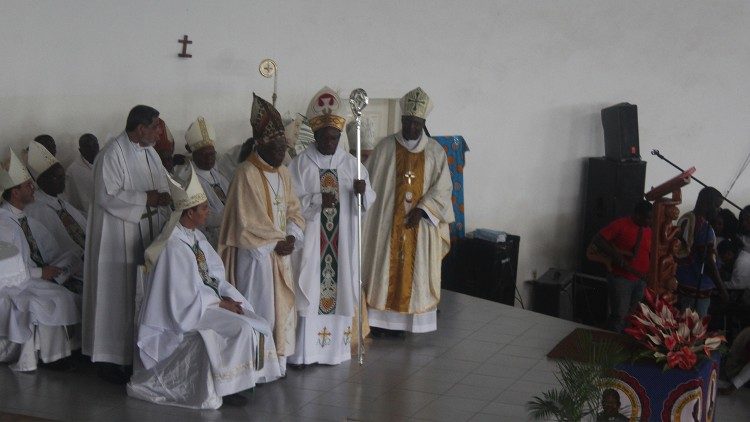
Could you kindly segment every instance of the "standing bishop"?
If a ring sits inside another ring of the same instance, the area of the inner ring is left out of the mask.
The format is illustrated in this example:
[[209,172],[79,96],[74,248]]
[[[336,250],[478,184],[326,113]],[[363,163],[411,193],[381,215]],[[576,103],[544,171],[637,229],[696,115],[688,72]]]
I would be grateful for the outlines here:
[[366,285],[369,323],[375,336],[395,334],[387,330],[421,333],[436,330],[436,308],[440,298],[441,262],[450,247],[448,224],[454,220],[451,198],[452,185],[445,152],[439,144],[424,133],[425,120],[431,108],[430,97],[420,88],[415,88],[400,100],[402,131],[380,140],[366,163],[378,200],[369,210],[364,230],[364,247],[363,278]]
[[[93,362],[106,362],[117,365],[131,365],[133,350],[133,319],[134,291],[137,266],[143,263],[144,251],[159,233],[171,210],[165,169],[153,146],[160,131],[158,110],[140,104],[131,110],[127,119],[125,131],[105,145],[94,164],[94,200],[88,220],[84,265],[83,353],[90,356]],[[100,365],[100,374],[110,381],[122,383],[127,381],[126,373],[111,365]]]
[[287,148],[281,116],[270,103],[254,95],[250,121],[255,141],[255,151],[238,166],[229,190],[219,237],[219,252],[227,269],[228,278],[247,299],[259,315],[268,321],[273,330],[274,339],[282,368],[286,367],[286,357],[294,353],[296,317],[295,306],[295,291],[297,283],[293,276],[289,256],[297,246],[301,246],[303,238],[304,220],[301,214],[299,201],[294,191],[289,171],[282,163],[285,157]]
[[[80,312],[75,295],[60,285],[67,277],[70,254],[60,248],[42,223],[25,214],[24,209],[34,201],[34,183],[27,170],[11,149],[9,161],[0,171],[0,186],[3,201],[0,207],[0,241],[5,253],[9,247],[21,254],[16,261],[19,268],[3,268],[0,287],[0,362],[10,362],[12,370],[31,371],[37,369],[38,358],[47,364],[71,355],[71,341],[66,326],[80,323]],[[63,361],[61,369],[70,364]]]
[[[216,167],[216,152],[215,148],[216,136],[214,129],[203,117],[198,117],[196,121],[191,124],[185,135],[188,151],[192,152],[192,163],[194,164],[195,174],[207,196],[210,213],[204,226],[200,228],[206,236],[211,245],[216,248],[218,241],[219,228],[222,220],[229,184],[229,180],[222,175]],[[188,173],[192,172],[190,163],[175,168],[175,175],[185,182]]]
[[357,180],[357,159],[345,150],[338,148],[340,136],[345,124],[344,111],[338,94],[326,86],[315,95],[308,108],[307,115],[316,141],[291,161],[290,170],[305,220],[304,247],[293,254],[295,271],[299,278],[300,293],[297,297],[298,327],[295,354],[288,359],[291,364],[306,365],[317,363],[334,365],[350,359],[352,338],[359,293],[357,245],[357,194],[362,194],[365,210],[375,202],[375,194],[370,185],[366,170],[362,167],[363,179]]
[[128,386],[128,395],[157,403],[196,408],[218,408],[224,402],[228,404],[243,404],[246,400],[238,392],[254,387],[256,383],[273,381],[282,375],[268,323],[256,315],[248,302],[226,279],[223,262],[197,227],[203,225],[210,212],[206,194],[188,164],[184,186],[169,180],[175,210],[159,237],[146,250],[147,281],[138,319],[137,343],[138,349],[134,375]]

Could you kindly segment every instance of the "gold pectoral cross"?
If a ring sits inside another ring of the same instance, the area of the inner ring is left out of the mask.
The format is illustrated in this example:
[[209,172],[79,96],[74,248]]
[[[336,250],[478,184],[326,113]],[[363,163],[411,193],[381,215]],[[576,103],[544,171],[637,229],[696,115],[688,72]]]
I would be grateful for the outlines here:
[[274,204],[277,208],[277,216],[279,224],[280,230],[285,231],[286,227],[285,206],[281,200],[280,195],[274,195]]
[[417,178],[416,177],[416,174],[412,171],[410,170],[404,174],[404,176],[407,180],[407,182],[410,186],[412,183],[413,179]]

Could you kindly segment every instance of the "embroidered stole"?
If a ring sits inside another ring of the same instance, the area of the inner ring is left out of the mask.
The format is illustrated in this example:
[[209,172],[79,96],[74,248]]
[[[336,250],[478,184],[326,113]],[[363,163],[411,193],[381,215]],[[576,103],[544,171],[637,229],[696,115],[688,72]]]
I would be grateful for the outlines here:
[[83,249],[85,246],[85,234],[82,228],[68,212],[62,202],[58,199],[60,209],[55,211],[60,219],[66,231],[72,240]]
[[37,243],[32,233],[28,224],[28,220],[26,216],[18,218],[18,222],[23,231],[30,249],[30,257],[35,264],[39,267],[44,267],[46,264],[42,256]]
[[389,277],[388,292],[385,306],[386,310],[401,312],[408,312],[412,291],[412,283],[414,264],[417,242],[418,226],[409,230],[405,226],[407,214],[419,203],[423,194],[425,156],[424,151],[412,153],[399,143],[396,143],[395,191],[392,226],[390,236]]
[[319,315],[326,315],[334,314],[336,309],[338,270],[338,244],[340,205],[338,201],[339,189],[339,183],[336,169],[319,169],[321,193],[334,193],[337,199],[332,208],[321,207],[321,213],[320,254],[321,258],[320,267],[321,278],[320,283],[320,290]]
[[204,284],[215,292],[220,299],[221,297],[218,286],[219,288],[218,281],[214,278],[210,277],[208,272],[208,268],[207,261],[205,255],[199,246],[199,243],[196,241],[194,245],[190,247],[195,256],[200,276]]

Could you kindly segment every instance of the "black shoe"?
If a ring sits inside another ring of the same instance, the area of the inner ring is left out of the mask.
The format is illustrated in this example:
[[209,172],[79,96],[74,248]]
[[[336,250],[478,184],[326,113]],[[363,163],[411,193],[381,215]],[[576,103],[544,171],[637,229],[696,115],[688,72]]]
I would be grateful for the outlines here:
[[384,329],[376,327],[371,327],[370,332],[371,336],[374,338],[383,338],[387,337],[387,333],[389,330]]
[[118,385],[123,385],[128,383],[130,377],[122,366],[110,363],[102,362],[98,362],[95,364],[97,367],[97,373],[99,377],[110,383]]
[[224,405],[238,407],[245,406],[248,402],[247,398],[237,393],[222,397]]
[[53,362],[47,363],[42,363],[40,366],[45,369],[62,372],[72,372],[76,370],[77,366],[71,357],[66,357]]
[[287,366],[294,370],[299,370],[299,371],[303,370],[307,368],[312,365],[306,364],[294,364],[288,363]]

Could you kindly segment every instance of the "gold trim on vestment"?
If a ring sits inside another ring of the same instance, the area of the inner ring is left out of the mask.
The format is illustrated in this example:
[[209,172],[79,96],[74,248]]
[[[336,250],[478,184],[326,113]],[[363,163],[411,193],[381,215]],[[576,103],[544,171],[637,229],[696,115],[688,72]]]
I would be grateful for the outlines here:
[[[413,154],[400,144],[396,142],[396,166],[395,173],[396,183],[392,226],[390,238],[389,275],[388,291],[385,308],[387,310],[405,313],[409,311],[412,289],[414,264],[417,244],[418,226],[409,230],[405,226],[407,213],[406,208],[407,192],[411,192],[410,203],[410,209],[414,209],[423,196],[425,153],[421,151]],[[411,174],[412,178],[405,177],[407,173]]]
[[258,170],[265,183],[263,183],[264,191],[265,195],[266,209],[268,215],[272,222],[274,221],[273,211],[269,188],[269,182],[267,178],[264,173],[265,171],[274,172],[274,173],[278,171],[278,169],[271,166],[263,161],[261,157],[256,153],[258,152],[253,152],[248,159],[249,162],[255,166]]

